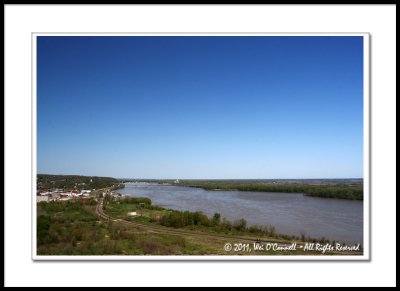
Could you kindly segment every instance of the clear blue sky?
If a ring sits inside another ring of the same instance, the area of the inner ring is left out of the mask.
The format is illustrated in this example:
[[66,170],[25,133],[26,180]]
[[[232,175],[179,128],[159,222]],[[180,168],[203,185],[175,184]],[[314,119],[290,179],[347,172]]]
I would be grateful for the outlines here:
[[39,36],[37,44],[37,173],[90,175],[141,178],[259,178],[363,178],[363,37],[242,37],[238,36],[220,37],[49,37]]

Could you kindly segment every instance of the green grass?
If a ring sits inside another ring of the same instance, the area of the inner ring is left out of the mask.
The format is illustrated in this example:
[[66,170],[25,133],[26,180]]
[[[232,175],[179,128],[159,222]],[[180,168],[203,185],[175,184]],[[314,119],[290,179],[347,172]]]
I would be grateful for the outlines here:
[[130,226],[99,220],[94,211],[94,206],[88,207],[83,204],[72,202],[56,202],[52,203],[39,203],[38,208],[37,255],[150,255],[172,255],[189,254],[193,251],[213,253],[211,252],[215,251],[204,246],[199,246],[194,242],[187,242],[185,237],[166,234],[157,234],[140,231]]

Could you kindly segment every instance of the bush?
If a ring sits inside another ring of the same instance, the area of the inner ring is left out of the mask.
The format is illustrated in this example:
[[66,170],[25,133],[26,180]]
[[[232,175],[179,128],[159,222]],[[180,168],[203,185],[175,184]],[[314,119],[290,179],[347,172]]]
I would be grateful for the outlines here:
[[234,221],[233,227],[238,231],[245,231],[246,229],[247,222],[246,220],[242,218],[243,219],[241,219]]
[[150,206],[152,203],[151,199],[143,197],[125,197],[120,200],[120,203],[125,204],[139,204],[143,203],[146,206]]
[[215,213],[212,219],[212,223],[215,227],[216,226],[220,225],[221,220],[221,216],[220,213]]

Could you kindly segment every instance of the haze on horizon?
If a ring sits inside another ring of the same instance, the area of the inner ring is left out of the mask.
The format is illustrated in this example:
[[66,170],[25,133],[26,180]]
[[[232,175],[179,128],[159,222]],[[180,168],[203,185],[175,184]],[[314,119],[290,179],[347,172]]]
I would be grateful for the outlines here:
[[164,36],[98,37],[39,36],[37,40],[37,172],[47,174],[65,174],[145,179],[273,179],[363,178],[363,38],[352,36],[338,37],[268,36],[246,37],[240,36],[211,37]]

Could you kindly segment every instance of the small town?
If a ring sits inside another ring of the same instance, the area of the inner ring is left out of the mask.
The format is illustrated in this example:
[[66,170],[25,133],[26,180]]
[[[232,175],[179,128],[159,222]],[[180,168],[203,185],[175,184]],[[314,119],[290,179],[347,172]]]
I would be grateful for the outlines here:
[[96,202],[98,197],[103,197],[106,195],[116,198],[118,198],[122,195],[118,193],[107,188],[108,189],[95,190],[97,189],[87,190],[75,190],[67,191],[63,189],[59,189],[55,188],[56,189],[45,189],[37,190],[36,201],[37,203],[41,202],[60,201],[75,200],[73,201],[85,202],[93,198]]
[[62,201],[72,200],[82,202],[86,202],[90,200],[94,200],[97,201],[97,199],[105,196],[105,195],[118,196],[119,194],[113,191],[124,187],[124,184],[120,181],[114,178],[98,177],[70,176],[44,175],[37,175],[36,201],[37,203],[41,202]]
[[63,201],[68,200],[74,199],[78,199],[82,201],[88,200],[91,196],[92,191],[95,191],[95,189],[89,190],[77,190],[65,191],[64,189],[60,189],[54,188],[56,189],[45,189],[37,190],[36,201],[37,202]]
[[36,191],[36,203],[42,202],[61,201],[73,200],[81,202],[85,202],[92,198],[97,202],[97,198],[107,195],[117,197],[121,195],[113,190],[124,187],[121,183],[116,183],[116,182],[107,184],[106,187],[102,187],[99,189],[83,189],[86,188],[91,188],[87,186],[94,186],[91,178],[89,183],[80,182],[82,183],[77,183],[73,186],[66,187],[65,185],[60,187],[50,187],[38,185],[38,189]]

